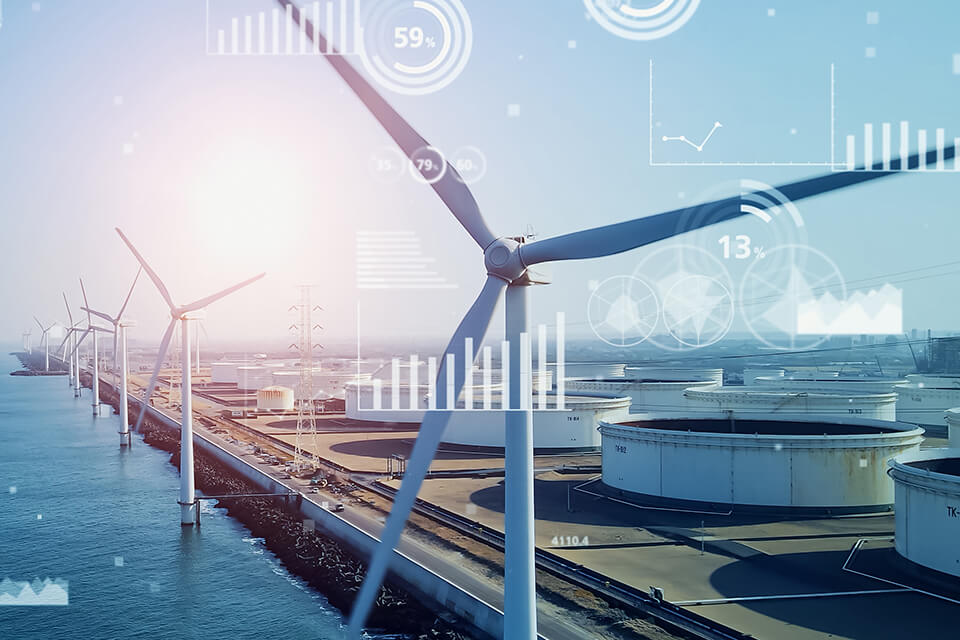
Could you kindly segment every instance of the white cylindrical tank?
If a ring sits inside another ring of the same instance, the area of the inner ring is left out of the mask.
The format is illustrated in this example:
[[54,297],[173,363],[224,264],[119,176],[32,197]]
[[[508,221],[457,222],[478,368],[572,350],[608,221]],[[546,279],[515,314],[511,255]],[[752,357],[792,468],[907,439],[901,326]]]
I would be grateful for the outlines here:
[[257,391],[257,407],[258,411],[291,411],[294,407],[294,393],[292,389],[280,386],[268,386]]
[[946,435],[944,412],[949,409],[960,406],[960,376],[950,375],[909,374],[905,383],[896,386],[899,395],[898,402],[898,420],[925,426],[932,437]]
[[890,474],[896,487],[895,518],[895,549],[901,556],[922,566],[956,577],[960,577],[960,470],[960,448],[932,449],[901,455],[889,462]]
[[759,376],[754,379],[754,386],[768,388],[822,393],[839,394],[851,393],[855,394],[886,393],[897,392],[896,385],[903,384],[907,380],[903,378],[881,377],[869,377],[809,376],[789,375],[785,376]]
[[[564,365],[564,373],[566,378],[587,378],[592,379],[623,378],[626,365],[622,363],[594,362],[566,362]],[[553,375],[554,380],[556,380],[557,365],[554,363],[549,364],[549,370]]]
[[211,365],[211,382],[219,384],[236,384],[238,381],[238,368],[242,364],[233,362],[213,362]]
[[906,424],[853,418],[820,419],[809,416],[771,416],[751,415],[746,419],[724,414],[652,415],[619,424],[601,423],[603,484],[614,493],[646,501],[686,504],[699,508],[744,510],[757,509],[845,513],[887,511],[893,502],[893,483],[885,472],[888,459],[918,449],[924,430]]
[[743,384],[746,386],[753,386],[757,384],[758,378],[771,379],[782,379],[785,375],[785,369],[765,367],[749,367],[744,369],[743,374]]
[[723,384],[723,368],[693,368],[669,367],[626,366],[623,377],[636,381],[673,382],[711,382],[715,384]]
[[731,411],[737,414],[751,413],[772,414],[777,413],[840,417],[854,416],[868,419],[896,421],[897,393],[872,394],[856,393],[834,394],[800,391],[767,389],[762,387],[717,386],[700,389],[687,389],[684,393],[690,411],[726,412]]
[[[312,377],[312,381],[315,399],[345,398],[345,387],[348,383],[365,382],[371,379],[371,373],[362,373],[341,369],[323,369],[315,368]],[[281,371],[274,371],[272,375],[273,383],[294,389],[295,395],[299,400],[300,386],[300,371],[296,368],[289,368]]]
[[238,378],[238,389],[246,391],[256,391],[273,384],[272,372],[269,368],[258,365],[239,366],[237,370]]
[[638,367],[626,367],[624,378],[586,379],[570,379],[565,384],[567,391],[582,394],[620,397],[624,396],[632,398],[630,413],[641,413],[648,412],[667,413],[671,412],[686,413],[688,409],[684,392],[691,388],[701,389],[710,388],[722,383],[723,369],[689,369]]
[[[545,409],[539,409],[539,394],[532,397],[534,409],[534,447],[539,450],[565,449],[570,450],[598,449],[600,442],[597,427],[601,419],[620,420],[628,417],[629,399],[625,397],[594,397],[566,394],[564,411],[556,411],[556,395],[545,395]],[[346,387],[346,417],[361,421],[419,425],[426,411],[429,399],[427,386],[423,386],[412,393],[420,409],[411,411],[411,388],[400,385],[397,404],[393,404],[393,395],[391,386],[380,387],[380,409],[375,409],[374,399],[377,394],[377,386],[369,382],[359,384],[349,383]],[[502,449],[504,445],[504,426],[500,392],[491,393],[491,410],[482,410],[483,402],[482,387],[474,387],[474,411],[460,410],[454,412],[445,430],[444,442],[458,447],[484,449]]]
[[[596,427],[602,421],[627,419],[630,401],[627,397],[613,398],[565,395],[565,411],[556,411],[556,396],[550,394],[547,398],[547,406],[545,410],[535,409],[533,413],[534,448],[541,452],[556,450],[576,451],[597,450],[600,446],[600,435]],[[478,411],[456,412],[449,421],[443,436],[443,443],[459,448],[488,450],[504,450],[504,428],[502,412]]]

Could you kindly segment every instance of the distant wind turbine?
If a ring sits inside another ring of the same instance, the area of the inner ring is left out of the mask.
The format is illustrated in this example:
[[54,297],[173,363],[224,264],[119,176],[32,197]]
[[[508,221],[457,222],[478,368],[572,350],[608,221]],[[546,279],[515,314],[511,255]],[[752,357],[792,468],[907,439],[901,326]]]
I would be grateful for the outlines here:
[[[530,640],[537,637],[536,623],[532,403],[522,398],[521,389],[532,389],[529,368],[521,366],[521,338],[529,339],[528,286],[547,282],[529,270],[539,263],[597,258],[617,254],[744,215],[739,196],[532,242],[521,236],[498,236],[490,230],[471,191],[453,166],[448,166],[440,179],[430,181],[432,188],[480,248],[487,277],[482,290],[456,330],[440,361],[436,387],[437,407],[454,406],[464,385],[466,366],[455,366],[453,387],[447,391],[447,357],[466,353],[471,364],[476,356],[466,345],[481,345],[498,304],[505,291],[506,313],[506,337],[509,343],[509,409],[505,413],[505,519],[504,640]],[[452,412],[438,409],[426,411],[403,480],[350,615],[349,633],[358,638],[384,578],[399,539]],[[282,7],[290,9],[297,24],[321,51],[331,51],[325,58],[410,159],[429,144],[366,80],[290,0],[277,0]],[[877,171],[874,165],[871,171],[835,172],[777,187],[784,197],[794,201],[892,175],[897,171]],[[937,151],[911,156],[906,167],[936,163]],[[949,161],[957,152],[952,146],[943,150],[941,158]]]
[[34,315],[34,319],[40,328],[42,333],[41,337],[41,341],[44,347],[45,365],[45,371],[49,372],[49,343],[48,341],[49,333],[57,324],[56,322],[45,328],[38,318]]
[[[101,407],[99,385],[99,371],[100,367],[99,356],[99,333],[115,333],[111,330],[94,324],[88,302],[82,278],[79,278],[80,282],[81,290],[84,302],[83,309],[86,310],[87,320],[87,328],[78,340],[76,345],[78,362],[79,364],[79,347],[88,335],[92,335],[92,350],[93,354],[92,371],[92,381],[91,388],[93,396],[92,401],[92,411],[94,416],[101,416]],[[79,367],[78,369],[78,380],[79,378]]]
[[197,503],[195,495],[192,413],[190,346],[190,321],[202,318],[204,309],[210,304],[262,278],[263,273],[216,293],[186,305],[176,305],[163,282],[121,230],[117,228],[117,232],[149,277],[169,307],[171,320],[162,337],[155,365],[149,382],[135,429],[139,431],[143,421],[177,322],[181,325],[182,346],[181,371],[181,413],[180,486],[181,526],[191,526],[197,521]]
[[114,361],[114,372],[116,377],[119,368],[119,383],[118,387],[119,399],[119,410],[121,421],[121,446],[130,446],[131,438],[127,397],[128,377],[126,329],[136,325],[132,320],[123,320],[123,314],[131,297],[143,267],[139,268],[127,295],[115,318],[103,312],[84,306],[83,310],[112,324],[114,328],[114,345],[113,349]]

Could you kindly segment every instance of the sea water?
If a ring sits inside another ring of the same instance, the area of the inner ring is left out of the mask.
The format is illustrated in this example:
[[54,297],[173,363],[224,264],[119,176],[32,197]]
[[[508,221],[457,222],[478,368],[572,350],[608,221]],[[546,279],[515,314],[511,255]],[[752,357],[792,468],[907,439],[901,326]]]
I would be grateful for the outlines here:
[[106,404],[101,417],[93,418],[89,389],[77,400],[65,377],[14,377],[6,374],[20,367],[18,361],[4,351],[0,358],[0,580],[28,581],[54,577],[68,582],[69,603],[65,606],[0,606],[0,640],[52,638],[103,639],[147,638],[159,640],[243,638],[338,639],[343,636],[343,618],[324,598],[290,573],[244,526],[204,500],[200,530],[179,525],[178,472],[169,462],[169,454],[150,447],[134,434],[132,449],[120,448],[119,419]]

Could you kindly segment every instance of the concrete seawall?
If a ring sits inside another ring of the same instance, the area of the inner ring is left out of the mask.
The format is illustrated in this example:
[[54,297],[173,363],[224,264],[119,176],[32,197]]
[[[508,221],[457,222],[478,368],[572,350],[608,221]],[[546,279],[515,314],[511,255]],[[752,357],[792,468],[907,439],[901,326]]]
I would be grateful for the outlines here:
[[[458,617],[479,638],[503,638],[503,613],[499,609],[437,574],[403,553],[396,551],[391,564],[391,580],[428,608],[438,613],[448,612]],[[302,498],[298,508],[301,518],[313,520],[317,531],[342,544],[360,558],[369,558],[379,541],[368,533],[323,507],[301,493]],[[266,493],[299,493],[297,489],[269,475],[203,435],[194,433],[194,443],[198,450]],[[181,424],[153,407],[148,407],[147,416],[150,421],[179,432]],[[143,402],[130,394],[131,414],[135,408],[138,413]],[[108,389],[109,396],[116,400],[117,390],[101,381]]]

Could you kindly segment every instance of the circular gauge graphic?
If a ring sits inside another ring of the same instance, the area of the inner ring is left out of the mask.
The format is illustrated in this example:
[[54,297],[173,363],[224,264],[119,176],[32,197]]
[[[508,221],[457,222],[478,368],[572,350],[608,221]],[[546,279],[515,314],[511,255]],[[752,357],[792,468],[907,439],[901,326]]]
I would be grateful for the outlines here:
[[377,179],[386,183],[393,183],[399,180],[405,173],[405,169],[409,165],[409,161],[398,149],[390,147],[382,147],[372,154],[368,163],[368,168],[371,174]]
[[622,275],[608,278],[599,284],[593,291],[588,302],[588,318],[592,331],[603,341],[615,347],[630,347],[639,344],[648,338],[656,326],[659,315],[659,307],[654,290],[645,282],[635,277]]
[[[732,300],[733,282],[722,261],[708,251],[698,246],[685,244],[671,244],[659,248],[647,254],[635,268],[633,276],[652,285],[663,305],[660,322],[649,338],[649,342],[666,350],[685,351],[710,345],[722,339],[729,329],[734,315]],[[696,335],[699,326],[701,336]]]
[[835,263],[822,252],[804,245],[785,245],[768,250],[768,257],[776,258],[775,263],[788,265],[783,269],[771,270],[765,261],[753,262],[741,282],[739,303],[742,317],[755,337],[769,347],[779,349],[808,349],[820,344],[829,336],[807,332],[809,318],[836,307],[846,298],[846,284]]
[[362,59],[367,70],[381,85],[395,92],[410,95],[422,95],[438,91],[453,81],[466,67],[472,48],[472,24],[461,0],[383,0],[374,5],[365,18],[361,37]]
[[426,146],[416,150],[412,155],[409,162],[409,169],[411,174],[416,180],[428,184],[434,184],[443,178],[447,170],[447,162],[441,151],[435,147],[431,146]]
[[583,0],[589,15],[606,30],[622,38],[634,40],[654,40],[671,34],[689,21],[699,6],[701,0]]
[[455,177],[465,184],[472,184],[479,181],[485,176],[487,169],[487,161],[485,156],[481,150],[473,146],[465,146],[457,150],[453,155],[449,162],[455,170]]
[[703,275],[690,275],[675,282],[667,291],[663,300],[663,319],[668,332],[681,344],[694,348],[704,347],[716,343],[726,335],[732,324],[734,316],[734,306],[733,297],[728,288],[714,278]]
[[697,196],[704,203],[685,210],[676,227],[677,233],[698,228],[695,234],[701,244],[722,262],[738,281],[754,262],[764,262],[766,270],[777,271],[787,268],[790,256],[781,252],[770,255],[768,249],[778,246],[807,244],[807,232],[805,222],[797,206],[776,188],[756,180],[723,181]]

